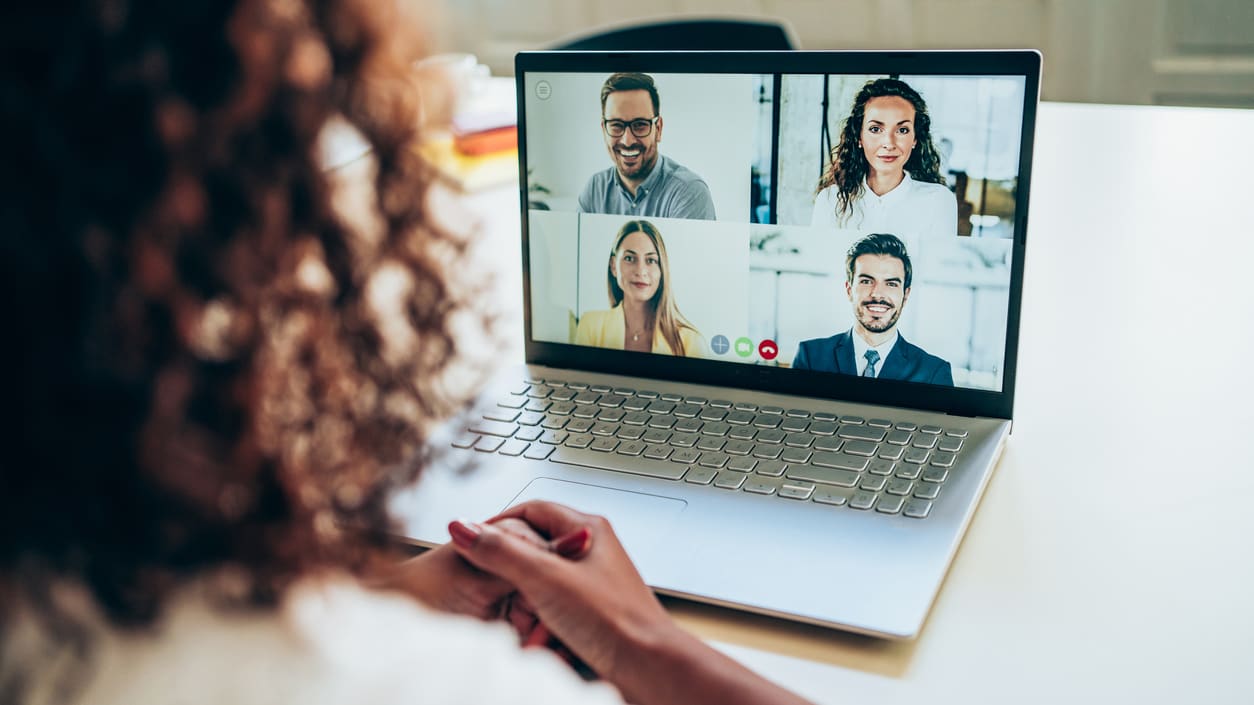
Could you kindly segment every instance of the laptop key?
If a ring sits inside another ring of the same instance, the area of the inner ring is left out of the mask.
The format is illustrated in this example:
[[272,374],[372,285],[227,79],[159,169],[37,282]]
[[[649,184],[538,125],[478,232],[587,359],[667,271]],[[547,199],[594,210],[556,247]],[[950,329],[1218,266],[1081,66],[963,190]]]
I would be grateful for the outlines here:
[[639,441],[628,441],[620,444],[616,451],[617,453],[628,456],[638,456],[642,454],[647,445]]
[[571,389],[557,389],[547,398],[554,402],[572,401],[578,392]]
[[815,422],[810,425],[809,432],[815,435],[822,436],[833,436],[839,428],[838,423],[824,421],[822,422]]
[[538,440],[543,434],[545,430],[535,427],[527,427],[529,428],[524,428],[515,434],[514,438],[527,442],[533,442]]
[[530,447],[530,443],[520,441],[511,439],[504,442],[500,448],[499,453],[506,456],[516,457],[520,455]]
[[730,459],[727,465],[727,469],[739,472],[744,472],[748,473],[753,471],[758,461],[752,458],[744,457],[736,457]]
[[911,432],[899,430],[896,429],[889,432],[885,439],[887,443],[900,446],[904,446],[909,444],[913,435]]
[[943,430],[941,427],[932,425],[922,425],[919,429],[921,433],[932,435],[936,435],[941,434]]
[[934,448],[937,443],[937,437],[935,436],[919,434],[912,442],[911,447],[915,448],[930,449]]
[[684,477],[685,481],[690,483],[704,485],[709,485],[719,471],[706,468],[696,467],[692,467]]
[[528,411],[537,412],[544,412],[552,406],[553,402],[549,400],[541,399],[533,399],[527,403],[524,409]]
[[756,440],[761,443],[778,444],[782,443],[786,436],[786,434],[781,431],[768,429],[759,431],[757,435]]
[[[580,448],[586,448],[596,439],[590,434],[574,434],[568,436],[560,443],[569,447]],[[548,442],[542,436],[541,443]],[[559,434],[564,432],[555,432]]]
[[868,426],[887,429],[893,427],[893,422],[889,420],[873,418],[867,421]]
[[876,459],[869,462],[868,470],[871,474],[888,476],[892,474],[896,464],[890,460]]
[[484,413],[484,419],[506,423],[513,422],[519,418],[520,412],[512,409],[502,408],[491,410]]
[[719,468],[723,467],[728,462],[729,457],[726,453],[718,452],[703,452],[699,460],[699,464],[704,467]]
[[507,423],[482,419],[471,424],[469,431],[473,433],[501,437],[510,437],[519,430],[519,426],[514,423]]
[[777,477],[782,476],[788,467],[786,463],[775,460],[764,460],[759,462],[756,467],[756,473],[763,475]]
[[622,406],[623,409],[634,412],[646,409],[649,405],[649,401],[646,399],[638,397],[633,397],[625,400]]
[[813,412],[812,417],[815,421],[824,422],[834,422],[838,420],[838,415],[830,412]]
[[902,446],[890,445],[881,445],[879,450],[878,457],[882,459],[896,461],[901,460],[906,449]]
[[750,478],[745,481],[742,489],[747,492],[764,495],[770,495],[776,493],[778,486],[775,481]]
[[610,437],[597,437],[589,446],[590,450],[607,453],[612,452],[619,446],[620,442],[618,439]]
[[761,406],[759,410],[762,414],[782,415],[785,411],[782,407],[776,406],[771,406]]
[[842,415],[839,420],[842,424],[851,425],[861,425],[865,423],[865,419],[862,417],[854,415]]
[[673,428],[676,432],[689,433],[695,433],[700,431],[702,427],[702,422],[696,419],[682,418],[676,422]]
[[913,495],[917,498],[930,500],[934,499],[938,496],[940,489],[940,483],[925,482],[919,482]]
[[633,411],[623,416],[622,423],[630,425],[642,426],[648,424],[652,416],[644,411]]
[[850,440],[845,443],[842,449],[844,453],[871,457],[877,454],[878,448],[876,443],[868,441]]
[[591,428],[591,433],[596,436],[612,436],[616,434],[620,427],[618,424],[602,422],[598,422]]
[[945,437],[938,442],[937,449],[946,452],[957,452],[962,449],[963,441],[959,438]]
[[728,400],[720,399],[712,399],[709,403],[709,407],[724,409],[732,409],[732,402]]
[[732,427],[728,424],[724,422],[706,422],[700,430],[704,434],[716,436],[724,436],[728,434]]
[[692,448],[700,438],[699,434],[691,433],[677,433],[672,435],[670,442],[672,446],[683,448]]
[[465,433],[458,438],[452,441],[452,446],[456,448],[465,449],[471,448],[477,443],[480,438],[479,434],[469,433]]
[[565,429],[572,433],[586,433],[590,431],[595,424],[595,421],[584,419],[572,419],[566,424]]
[[612,423],[617,423],[623,420],[625,416],[624,412],[618,409],[603,409],[596,417],[598,420]]
[[910,494],[913,489],[914,482],[904,479],[894,479],[889,484],[886,491],[890,494],[895,495],[906,496]]
[[831,452],[835,452],[839,450],[845,442],[841,439],[832,437],[821,437],[815,440],[814,449],[818,451]]
[[930,467],[922,473],[922,478],[924,481],[938,483],[944,482],[948,475],[948,471],[944,468]]
[[966,438],[968,434],[967,430],[961,429],[951,429],[944,431],[947,436],[958,438]]
[[732,427],[728,433],[728,436],[733,439],[745,441],[754,440],[758,430],[750,426],[738,426],[736,427]]
[[502,438],[493,436],[482,436],[474,446],[474,450],[487,453],[495,452],[506,440]]
[[749,402],[737,402],[732,406],[736,411],[747,412],[757,412],[757,405]]
[[853,494],[849,501],[849,506],[855,509],[864,510],[869,510],[875,506],[878,496],[874,493],[863,490],[859,490]]
[[750,442],[741,440],[731,440],[726,443],[722,450],[730,454],[743,456],[750,454],[753,450],[754,444]]
[[573,402],[561,402],[554,404],[547,410],[549,414],[566,415],[571,415],[577,408]]
[[554,450],[552,446],[542,445],[533,445],[523,454],[524,458],[535,460],[545,460]]
[[797,432],[786,434],[784,441],[785,445],[796,448],[808,448],[814,442],[815,438],[809,434]]
[[701,452],[690,448],[681,448],[675,450],[671,456],[670,461],[674,463],[695,464],[701,457]]
[[812,499],[816,502],[836,506],[842,506],[848,503],[851,493],[847,490],[843,490],[828,488],[816,487]]
[[617,438],[624,440],[640,440],[644,433],[644,429],[637,426],[622,426],[616,434]]
[[802,448],[793,448],[789,447],[784,449],[780,457],[785,462],[793,464],[804,464],[808,462],[813,454],[811,450]]
[[881,428],[866,426],[842,424],[837,433],[840,438],[868,441],[878,443],[884,440],[887,432]]
[[887,482],[887,478],[875,475],[866,475],[857,486],[861,489],[873,492],[878,492],[884,489]]
[[931,461],[931,465],[945,468],[952,467],[956,457],[954,453],[946,452],[937,452],[933,454]]
[[505,408],[520,409],[524,407],[529,400],[523,396],[515,396],[511,395],[498,400],[497,405]]
[[889,495],[881,497],[876,508],[877,512],[888,514],[896,514],[900,512],[905,501],[905,497]]
[[672,413],[676,416],[682,418],[695,418],[701,411],[701,407],[693,404],[677,404]]
[[896,473],[896,477],[908,480],[915,480],[919,478],[922,470],[922,466],[914,464],[902,463]]
[[648,443],[659,444],[664,444],[669,440],[672,434],[670,431],[659,429],[650,429],[643,435],[642,439]]
[[806,419],[789,417],[784,419],[780,425],[780,429],[785,432],[794,433],[805,432],[811,423]]
[[530,426],[535,426],[540,424],[545,418],[544,414],[533,412],[522,412],[515,421],[521,425]]
[[786,473],[787,479],[806,481],[851,488],[856,486],[862,476],[856,472],[831,468],[821,468],[809,466],[790,466]]
[[656,414],[651,416],[648,422],[648,426],[651,428],[664,429],[671,429],[675,424],[676,420],[673,416],[665,415],[658,415]]
[[777,492],[778,496],[796,500],[808,500],[815,491],[815,485],[808,483],[787,481],[781,484]]
[[930,501],[921,499],[911,499],[906,502],[903,512],[905,516],[913,518],[925,518],[929,515],[932,504]]
[[781,447],[776,445],[756,444],[753,451],[753,456],[757,458],[768,459],[775,459],[779,458],[782,451]]
[[825,468],[829,468],[860,472],[866,468],[869,462],[867,458],[835,453],[816,452],[811,460],[813,465]]
[[578,418],[595,418],[599,412],[599,408],[594,405],[579,405],[573,410],[572,415]]
[[660,460],[664,460],[668,458],[672,452],[672,450],[669,446],[652,444],[647,446],[643,454],[647,458]]
[[708,407],[703,409],[699,416],[702,420],[715,422],[722,421],[727,416],[727,412],[722,409]]
[[616,394],[605,394],[601,398],[597,403],[600,407],[609,408],[616,408],[622,405],[626,399],[624,396]]
[[906,451],[902,459],[904,462],[918,464],[926,463],[930,454],[929,450],[912,448]]
[[593,392],[602,393],[610,393],[611,387],[607,385],[599,384],[589,384],[589,390]]
[[710,451],[722,451],[726,442],[723,438],[707,436],[702,436],[698,441],[695,447],[701,450]]
[[745,483],[746,475],[732,471],[723,470],[718,472],[713,482],[714,486],[725,489],[738,489]]
[[755,416],[753,420],[753,425],[759,428],[770,429],[778,427],[781,422],[781,418],[777,415],[773,415],[763,412]]
[[729,413],[724,419],[727,423],[744,426],[752,423],[756,415],[750,411],[738,409]]
[[564,428],[571,419],[569,417],[559,416],[551,416],[545,418],[541,425],[543,428],[548,429],[555,430]]
[[659,396],[658,392],[651,390],[640,390],[636,392],[636,396],[643,399],[657,399]]

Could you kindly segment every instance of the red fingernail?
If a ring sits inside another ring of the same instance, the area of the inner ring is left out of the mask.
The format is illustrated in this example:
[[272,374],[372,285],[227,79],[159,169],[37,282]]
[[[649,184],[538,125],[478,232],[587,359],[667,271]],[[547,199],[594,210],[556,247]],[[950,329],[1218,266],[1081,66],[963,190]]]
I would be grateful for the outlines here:
[[454,543],[463,548],[473,548],[482,532],[481,528],[471,522],[464,522],[460,520],[454,520],[448,524],[448,530]]
[[559,555],[566,557],[575,557],[580,555],[586,551],[590,540],[590,531],[585,527],[577,530],[554,542],[553,550]]
[[524,648],[541,647],[547,645],[550,639],[551,635],[548,629],[542,624],[537,624],[526,638],[522,646]]

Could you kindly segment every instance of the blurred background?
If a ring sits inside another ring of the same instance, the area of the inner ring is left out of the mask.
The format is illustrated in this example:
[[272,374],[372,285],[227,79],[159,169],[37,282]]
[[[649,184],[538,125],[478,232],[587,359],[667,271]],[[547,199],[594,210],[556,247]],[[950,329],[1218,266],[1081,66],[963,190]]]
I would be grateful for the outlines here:
[[[450,0],[429,14],[443,30],[437,33],[435,51],[472,52],[498,76],[512,76],[512,58],[516,51],[549,48],[600,30],[651,21],[719,17],[781,21],[787,25],[797,47],[804,49],[857,49],[1036,48],[1044,55],[1043,100],[1254,108],[1254,0],[636,0],[626,3],[603,0]],[[434,6],[435,0],[416,0]]]

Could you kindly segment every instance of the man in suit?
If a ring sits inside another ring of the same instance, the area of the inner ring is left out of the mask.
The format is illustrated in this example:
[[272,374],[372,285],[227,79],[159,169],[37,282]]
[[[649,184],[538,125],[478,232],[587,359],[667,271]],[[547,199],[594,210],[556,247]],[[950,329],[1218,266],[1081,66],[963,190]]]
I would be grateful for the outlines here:
[[909,256],[901,240],[891,234],[871,234],[853,244],[846,256],[846,293],[853,307],[855,322],[850,330],[825,338],[808,340],[801,343],[792,365],[795,369],[807,369],[868,377],[953,386],[951,364],[906,341],[895,328],[909,296],[912,279],[912,269]]

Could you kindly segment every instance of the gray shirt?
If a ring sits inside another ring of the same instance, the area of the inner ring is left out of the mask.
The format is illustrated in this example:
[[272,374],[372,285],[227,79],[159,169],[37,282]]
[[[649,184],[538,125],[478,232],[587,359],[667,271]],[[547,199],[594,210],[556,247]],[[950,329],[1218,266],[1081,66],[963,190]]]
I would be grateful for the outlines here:
[[579,212],[614,214],[644,217],[662,217],[715,220],[715,212],[709,188],[701,177],[664,155],[659,155],[658,161],[651,173],[638,188],[634,198],[618,179],[616,167],[595,173],[588,181],[578,200]]

